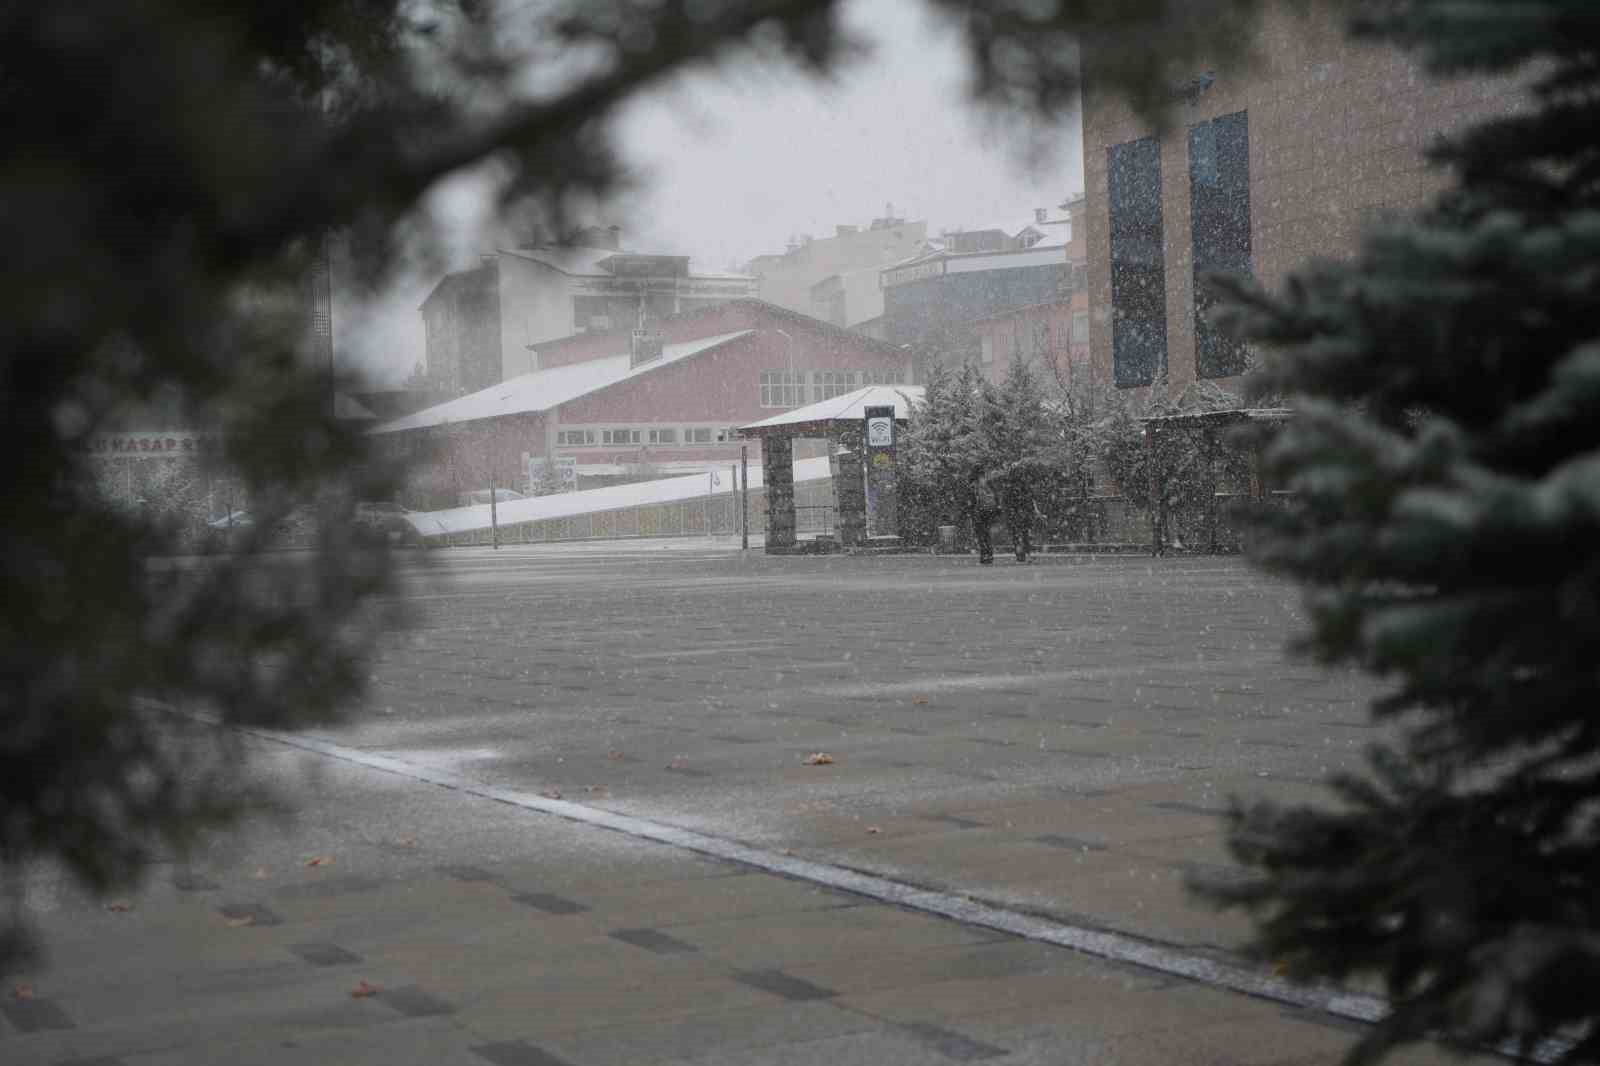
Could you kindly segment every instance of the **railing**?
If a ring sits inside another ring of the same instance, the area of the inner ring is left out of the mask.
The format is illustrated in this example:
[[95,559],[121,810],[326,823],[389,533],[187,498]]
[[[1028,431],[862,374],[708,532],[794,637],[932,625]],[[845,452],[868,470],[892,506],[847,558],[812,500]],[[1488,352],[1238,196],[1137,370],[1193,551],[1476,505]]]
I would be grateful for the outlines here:
[[794,509],[796,517],[796,533],[832,533],[835,529],[835,507],[831,505],[811,505],[805,506],[797,505]]

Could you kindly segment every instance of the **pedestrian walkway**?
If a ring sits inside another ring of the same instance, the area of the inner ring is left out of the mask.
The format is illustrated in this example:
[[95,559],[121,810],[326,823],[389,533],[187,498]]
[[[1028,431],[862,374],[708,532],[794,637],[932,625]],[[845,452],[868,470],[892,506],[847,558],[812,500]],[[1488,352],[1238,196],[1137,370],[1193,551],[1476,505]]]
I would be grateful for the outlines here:
[[[34,886],[52,959],[37,972],[7,975],[0,1004],[0,1061],[17,1066],[66,1063],[133,1066],[411,1063],[516,1066],[773,1063],[839,1066],[993,1061],[1006,1064],[1334,1064],[1355,1036],[1353,1029],[1327,1016],[996,932],[393,774],[255,741],[266,771],[302,799],[300,820],[291,826],[256,825],[231,845],[219,844],[189,864],[153,867],[148,891],[107,909],[45,884]],[[1394,1061],[1442,1064],[1444,1057],[1424,1049]]]

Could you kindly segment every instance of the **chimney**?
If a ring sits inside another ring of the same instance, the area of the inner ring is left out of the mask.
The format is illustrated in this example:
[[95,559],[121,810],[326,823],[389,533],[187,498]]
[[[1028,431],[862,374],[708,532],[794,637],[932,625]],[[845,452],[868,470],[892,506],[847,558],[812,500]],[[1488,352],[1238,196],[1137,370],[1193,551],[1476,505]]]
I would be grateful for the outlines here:
[[620,251],[620,239],[621,227],[617,225],[612,225],[607,227],[608,239],[607,247],[611,250]]
[[1047,209],[1043,207],[1039,207],[1035,209],[1035,221],[1038,223],[1046,223]]

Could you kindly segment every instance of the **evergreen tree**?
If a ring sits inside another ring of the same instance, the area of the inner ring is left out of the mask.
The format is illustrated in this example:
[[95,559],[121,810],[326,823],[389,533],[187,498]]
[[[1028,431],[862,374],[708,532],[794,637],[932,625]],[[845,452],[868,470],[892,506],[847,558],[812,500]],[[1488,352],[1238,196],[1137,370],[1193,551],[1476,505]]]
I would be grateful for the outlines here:
[[537,466],[537,478],[532,487],[532,496],[545,496],[560,493],[566,491],[566,486],[562,481],[553,459],[548,457]]
[[1531,106],[1467,127],[1430,152],[1452,183],[1425,212],[1372,229],[1355,261],[1303,268],[1276,297],[1231,283],[1232,326],[1275,354],[1257,387],[1287,395],[1298,414],[1269,447],[1269,469],[1296,493],[1293,507],[1256,517],[1260,562],[1306,586],[1313,626],[1302,647],[1322,661],[1354,663],[1394,684],[1372,709],[1401,739],[1371,752],[1369,773],[1338,779],[1339,808],[1260,806],[1232,813],[1232,848],[1254,873],[1243,885],[1207,887],[1213,897],[1259,914],[1259,949],[1301,978],[1381,977],[1394,1009],[1356,1048],[1356,1061],[1369,1061],[1399,1043],[1432,1037],[1459,1046],[1509,1043],[1571,1063],[1600,1060],[1600,724],[1600,278],[1600,8],[1590,0],[1539,0],[1510,4],[1410,0],[1378,7],[1359,32],[1417,51],[1436,75],[1521,75],[1532,82]]
[[1020,556],[1027,535],[1042,516],[1038,503],[1048,497],[1061,472],[1058,465],[1064,460],[1060,437],[1052,431],[1041,380],[1026,359],[1016,358],[1009,364],[1005,379],[998,387],[983,381],[979,391],[981,439],[980,477],[992,486],[1007,517],[1007,523]]

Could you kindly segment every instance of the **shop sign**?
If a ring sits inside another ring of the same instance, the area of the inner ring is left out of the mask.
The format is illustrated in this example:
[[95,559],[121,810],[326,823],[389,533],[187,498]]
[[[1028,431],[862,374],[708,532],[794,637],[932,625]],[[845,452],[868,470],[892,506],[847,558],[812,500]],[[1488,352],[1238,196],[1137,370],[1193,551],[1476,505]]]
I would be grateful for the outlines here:
[[189,458],[217,453],[221,447],[221,438],[214,434],[203,434],[190,431],[145,431],[93,435],[83,440],[82,449],[94,458],[111,460],[130,459]]

